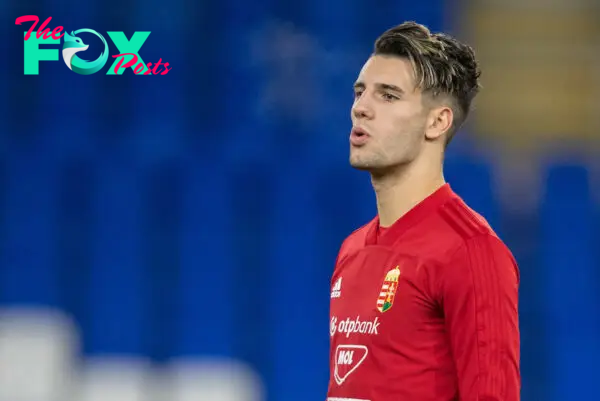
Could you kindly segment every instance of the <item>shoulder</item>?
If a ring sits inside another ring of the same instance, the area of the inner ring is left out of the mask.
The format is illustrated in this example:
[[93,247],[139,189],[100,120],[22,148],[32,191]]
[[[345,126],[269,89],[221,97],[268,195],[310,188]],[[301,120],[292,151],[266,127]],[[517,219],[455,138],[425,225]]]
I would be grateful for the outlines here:
[[459,197],[455,197],[440,208],[439,213],[440,221],[446,224],[449,232],[455,236],[463,242],[471,239],[477,237],[490,235],[498,237],[486,219],[470,207]]
[[341,244],[337,259],[337,265],[344,259],[351,254],[363,248],[366,240],[367,233],[373,226],[376,222],[376,218],[372,219],[372,220],[356,229],[345,238]]
[[515,273],[518,279],[518,265],[512,253],[505,243],[496,234],[484,233],[477,236],[470,237],[463,242],[461,247],[458,248],[449,261],[449,265],[467,268],[472,271],[481,269],[494,270],[500,269]]
[[466,204],[458,195],[444,204],[438,211],[428,228],[428,235],[431,239],[426,258],[431,261],[445,272],[454,272],[466,269],[484,269],[493,270],[498,268],[516,273],[518,278],[518,268],[516,260],[508,247],[492,228],[486,219]]
[[490,241],[501,241],[486,219],[466,204],[462,198],[455,194],[440,206],[430,215],[420,223],[411,228],[410,233],[402,237],[394,244],[394,248],[403,249],[409,244],[410,248],[416,252],[420,258],[443,265],[456,256],[458,252],[465,249],[466,245],[472,241],[478,241],[484,238]]
[[440,211],[440,217],[443,222],[447,224],[449,229],[457,238],[458,247],[457,251],[462,250],[467,254],[475,252],[480,247],[484,247],[490,252],[507,254],[510,258],[514,260],[514,258],[508,247],[504,242],[497,234],[485,218],[471,208],[461,198],[456,198],[446,204]]
[[455,255],[459,252],[469,249],[469,244],[483,242],[493,243],[494,248],[503,248],[507,251],[509,250],[485,218],[465,203],[460,197],[456,196],[444,204],[437,212],[428,229],[432,236],[438,238],[434,252],[438,254],[441,258],[447,260]]
[[519,282],[519,269],[515,258],[508,246],[497,234],[485,219],[467,205],[460,199],[455,199],[440,210],[440,218],[447,225],[447,229],[454,238],[454,245],[447,255],[444,271],[448,274],[461,273],[482,278],[486,277],[499,279],[502,277]]

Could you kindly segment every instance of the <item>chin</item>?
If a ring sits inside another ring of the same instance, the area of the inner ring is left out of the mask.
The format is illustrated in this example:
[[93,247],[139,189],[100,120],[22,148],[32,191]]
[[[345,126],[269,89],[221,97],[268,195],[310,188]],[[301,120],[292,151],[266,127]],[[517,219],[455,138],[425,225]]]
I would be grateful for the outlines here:
[[365,171],[369,172],[373,169],[368,165],[364,164],[355,164],[351,163],[351,167],[352,167],[360,171]]
[[402,163],[395,164],[391,163],[386,163],[381,160],[368,160],[363,158],[353,157],[351,155],[349,162],[350,166],[357,170],[369,172],[372,176],[383,176],[388,174],[392,172],[397,168],[404,164]]
[[369,162],[368,160],[361,159],[353,157],[350,157],[349,164],[354,168],[358,170],[365,171],[370,171],[374,169],[377,169],[377,167],[373,162]]

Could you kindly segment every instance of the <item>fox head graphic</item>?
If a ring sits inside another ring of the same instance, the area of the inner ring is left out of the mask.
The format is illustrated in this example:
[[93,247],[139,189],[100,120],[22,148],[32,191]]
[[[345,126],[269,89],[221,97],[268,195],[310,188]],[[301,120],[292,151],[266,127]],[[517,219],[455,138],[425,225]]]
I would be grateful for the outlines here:
[[[63,59],[68,67],[73,71],[83,75],[90,75],[100,70],[104,66],[108,59],[108,45],[102,35],[90,29],[81,29],[69,34],[65,31],[64,38],[64,42],[62,50]],[[83,60],[76,55],[76,53],[87,50],[90,46],[86,44],[76,35],[80,33],[90,33],[95,35],[100,38],[104,45],[104,49],[99,58],[93,61],[89,61]]]
[[82,40],[71,32],[70,36],[66,31],[64,37],[64,42],[62,52],[63,58],[67,66],[72,70],[72,61],[75,54],[79,52],[87,50],[89,47],[89,45],[84,44]]

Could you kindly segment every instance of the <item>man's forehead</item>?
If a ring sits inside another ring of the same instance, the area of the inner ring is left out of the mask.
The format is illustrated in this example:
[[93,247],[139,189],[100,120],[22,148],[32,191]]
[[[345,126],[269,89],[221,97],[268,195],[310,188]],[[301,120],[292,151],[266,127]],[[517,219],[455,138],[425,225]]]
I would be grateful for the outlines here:
[[361,70],[356,81],[368,86],[377,83],[384,83],[401,87],[408,88],[413,85],[414,79],[414,75],[412,66],[409,60],[400,57],[375,55],[371,57],[366,61]]

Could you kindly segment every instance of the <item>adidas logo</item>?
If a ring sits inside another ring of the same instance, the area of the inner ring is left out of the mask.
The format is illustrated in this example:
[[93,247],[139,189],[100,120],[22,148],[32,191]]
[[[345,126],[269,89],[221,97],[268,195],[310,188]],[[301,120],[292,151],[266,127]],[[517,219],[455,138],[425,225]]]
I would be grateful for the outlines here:
[[340,277],[335,283],[332,288],[331,294],[331,298],[339,298],[341,294],[341,292],[342,278]]

